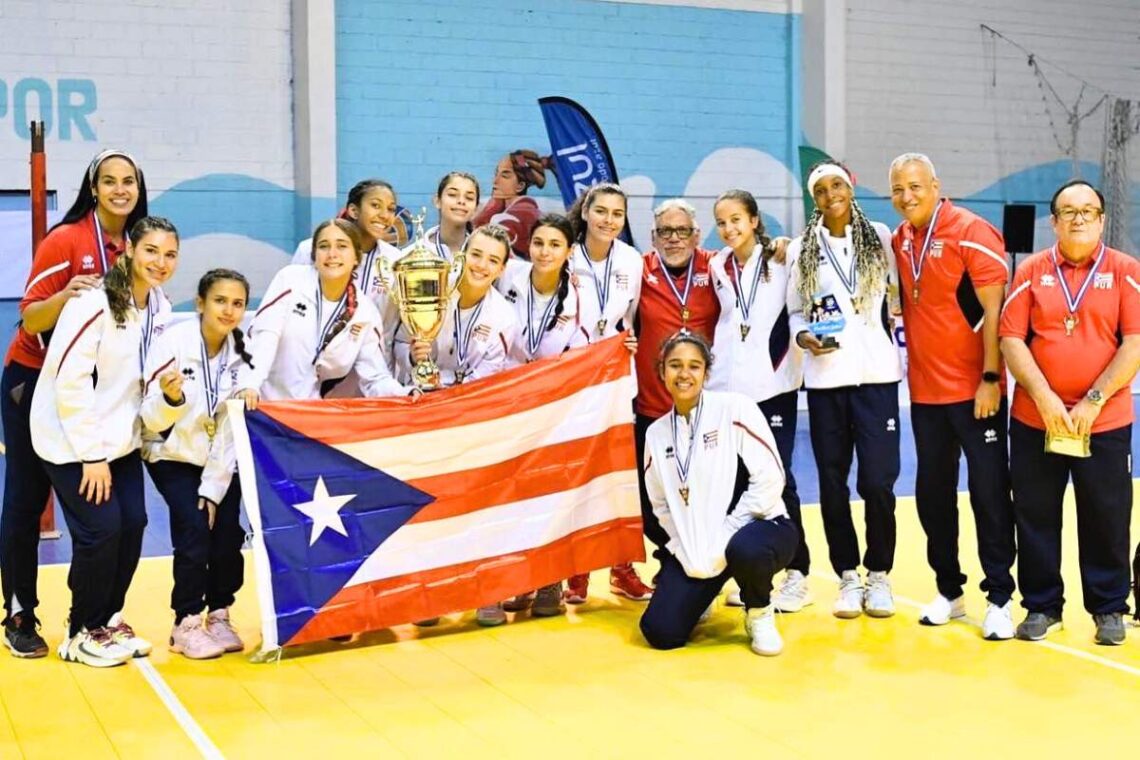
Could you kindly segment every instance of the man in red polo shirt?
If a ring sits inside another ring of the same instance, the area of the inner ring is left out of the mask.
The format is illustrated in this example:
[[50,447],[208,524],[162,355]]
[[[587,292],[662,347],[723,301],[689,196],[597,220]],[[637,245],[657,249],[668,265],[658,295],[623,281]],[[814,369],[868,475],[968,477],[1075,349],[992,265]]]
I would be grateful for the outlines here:
[[939,626],[965,614],[963,586],[966,580],[959,563],[957,486],[959,459],[964,451],[969,474],[969,495],[976,522],[979,555],[985,578],[980,586],[989,600],[982,633],[989,640],[1011,639],[1013,635],[1011,596],[1015,588],[1011,570],[1016,554],[1006,446],[1007,410],[998,339],[998,323],[1008,270],[1003,238],[991,224],[939,195],[940,185],[929,157],[912,152],[895,158],[890,167],[892,202],[904,219],[892,238],[900,279],[907,344],[911,419],[916,448],[917,468],[915,489],[918,514],[927,537],[927,559],[935,573],[938,595],[920,612],[920,623]]
[[636,320],[639,349],[635,357],[638,385],[638,393],[635,404],[635,440],[643,521],[646,535],[661,551],[668,539],[653,513],[644,484],[644,449],[646,433],[651,423],[671,410],[673,402],[658,372],[659,350],[665,340],[683,328],[702,335],[711,345],[720,311],[719,301],[712,286],[708,264],[714,252],[697,248],[701,233],[694,208],[681,198],[663,201],[654,211],[653,250],[645,254],[640,297]]
[[1018,639],[1037,640],[1060,628],[1064,589],[1060,569],[1063,494],[1071,476],[1076,497],[1079,558],[1085,608],[1095,619],[1097,644],[1120,645],[1126,637],[1123,620],[1130,588],[1130,565],[1132,380],[1140,366],[1140,262],[1102,243],[1104,195],[1082,180],[1065,183],[1054,195],[1050,207],[1057,244],[1028,258],[1018,269],[1001,315],[1001,349],[1016,380],[1010,429],[1010,461],[1019,546],[1018,575],[1027,616],[1017,628]]

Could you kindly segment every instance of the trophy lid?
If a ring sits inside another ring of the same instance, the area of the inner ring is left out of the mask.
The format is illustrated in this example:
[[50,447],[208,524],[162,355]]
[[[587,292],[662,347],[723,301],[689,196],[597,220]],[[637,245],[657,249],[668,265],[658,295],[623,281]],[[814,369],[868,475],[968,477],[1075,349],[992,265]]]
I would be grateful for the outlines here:
[[397,272],[404,271],[411,269],[428,270],[450,269],[451,263],[430,248],[427,243],[424,222],[427,216],[426,207],[421,207],[420,214],[411,217],[415,232],[415,238],[411,252],[399,259],[392,268]]

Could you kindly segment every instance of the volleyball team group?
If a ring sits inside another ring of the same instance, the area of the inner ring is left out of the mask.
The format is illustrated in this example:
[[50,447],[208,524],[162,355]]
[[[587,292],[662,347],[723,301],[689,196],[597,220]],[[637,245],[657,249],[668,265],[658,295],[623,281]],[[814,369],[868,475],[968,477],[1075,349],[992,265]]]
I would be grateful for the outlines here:
[[[704,251],[695,209],[681,198],[655,208],[651,250],[644,255],[622,240],[628,198],[616,184],[593,185],[566,214],[542,214],[526,191],[544,184],[549,164],[530,151],[515,151],[497,164],[491,199],[481,204],[479,181],[464,171],[443,176],[433,197],[439,220],[425,243],[446,261],[462,250],[465,261],[438,337],[426,342],[407,333],[382,273],[413,249],[391,184],[368,179],[352,187],[341,215],[320,225],[270,284],[244,335],[250,284],[239,271],[212,268],[197,282],[196,318],[175,320],[163,289],[179,266],[179,233],[170,220],[148,215],[144,174],[131,155],[111,149],[90,162],[73,205],[37,248],[0,385],[7,462],[0,530],[5,643],[16,657],[43,657],[49,651],[36,613],[39,518],[51,490],[58,496],[72,541],[70,614],[57,654],[92,667],[111,667],[152,651],[124,618],[125,599],[140,558],[145,527],[144,466],[169,509],[173,559],[171,651],[202,660],[245,648],[228,612],[243,581],[240,499],[226,400],[236,398],[253,410],[264,400],[421,395],[413,379],[416,362],[434,359],[442,388],[490,377],[503,370],[623,333],[636,367],[635,433],[644,529],[661,567],[650,586],[627,564],[610,569],[611,592],[647,604],[640,625],[647,643],[661,650],[683,646],[731,579],[727,604],[741,607],[752,651],[772,656],[784,649],[774,613],[795,613],[811,603],[810,566],[792,463],[799,390],[805,390],[828,557],[838,583],[831,610],[838,619],[895,614],[890,578],[896,543],[894,486],[900,471],[899,384],[904,376],[895,319],[905,318],[911,419],[917,460],[916,499],[937,591],[918,621],[936,627],[967,614],[958,551],[958,466],[964,452],[987,606],[981,631],[986,640],[1041,639],[1061,626],[1061,502],[1070,475],[1076,491],[1082,590],[1100,644],[1123,644],[1130,576],[1131,459],[1131,380],[1140,361],[1140,265],[1102,243],[1104,198],[1079,180],[1060,187],[1050,206],[1058,244],[1024,261],[1013,279],[1001,235],[991,224],[942,197],[934,164],[921,153],[902,154],[889,167],[892,201],[904,220],[894,232],[865,216],[854,196],[854,177],[839,162],[813,166],[807,184],[816,208],[799,237],[770,239],[752,194],[729,189],[713,205],[720,251]],[[477,609],[480,625],[502,625],[511,611],[551,617],[589,597],[588,574]],[[856,490],[864,502],[864,551],[854,525],[847,482],[857,455]],[[1014,561],[1026,616],[1013,625]],[[1007,406],[1006,366],[1019,382]]]

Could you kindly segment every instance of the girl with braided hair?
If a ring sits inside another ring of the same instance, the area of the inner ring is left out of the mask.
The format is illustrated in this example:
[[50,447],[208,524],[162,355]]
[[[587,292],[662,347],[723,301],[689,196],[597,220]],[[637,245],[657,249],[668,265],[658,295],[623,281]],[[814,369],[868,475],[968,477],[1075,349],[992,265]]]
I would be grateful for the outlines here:
[[393,379],[381,347],[381,315],[372,300],[361,297],[353,277],[363,255],[356,225],[340,218],[320,223],[313,235],[313,265],[288,265],[273,278],[249,329],[252,364],[244,364],[239,371],[239,394],[249,409],[255,409],[259,400],[320,399],[353,370],[363,395],[368,397],[406,395],[412,390]]
[[225,401],[233,394],[241,366],[252,363],[240,326],[248,302],[249,284],[242,274],[228,269],[213,269],[199,280],[196,302],[199,318],[186,320],[166,330],[148,354],[141,416],[144,426],[142,455],[150,476],[169,506],[174,582],[171,598],[175,619],[170,638],[170,650],[192,659],[207,659],[242,650],[243,644],[230,622],[228,610],[243,579],[243,562],[240,550],[244,535],[239,519],[240,488],[234,475],[235,461]]
[[546,171],[552,169],[552,160],[550,156],[541,157],[533,150],[519,149],[503,157],[496,166],[491,198],[476,214],[471,223],[476,227],[493,223],[506,229],[512,241],[512,250],[515,256],[524,260],[528,258],[531,233],[540,214],[538,204],[526,195],[529,187],[535,186],[542,190],[546,182]]
[[57,650],[61,658],[95,667],[111,667],[148,654],[152,645],[137,636],[123,618],[124,601],[141,554],[147,519],[143,487],[140,410],[145,362],[154,340],[162,331],[171,308],[160,288],[178,268],[179,234],[167,219],[145,216],[131,227],[126,248],[107,272],[100,287],[89,288],[66,302],[60,314],[31,403],[31,439],[61,503],[72,540],[73,556],[68,581],[72,594],[69,631]]
[[[867,220],[854,197],[852,176],[841,164],[826,162],[814,166],[807,182],[816,207],[803,234],[789,245],[788,258],[791,275],[787,287],[787,304],[794,340],[806,351],[805,372],[812,448],[819,475],[821,510],[832,565],[841,582],[832,613],[839,618],[854,618],[865,612],[872,617],[888,617],[895,612],[889,577],[895,550],[895,500],[893,488],[899,472],[898,386],[902,375],[900,357],[894,338],[892,314],[897,292],[897,274],[887,226]],[[861,560],[868,573],[865,588],[859,573],[858,539],[853,526],[847,483],[853,452],[858,454],[857,490],[865,501],[867,551]],[[839,345],[826,347],[818,336],[823,321]]]

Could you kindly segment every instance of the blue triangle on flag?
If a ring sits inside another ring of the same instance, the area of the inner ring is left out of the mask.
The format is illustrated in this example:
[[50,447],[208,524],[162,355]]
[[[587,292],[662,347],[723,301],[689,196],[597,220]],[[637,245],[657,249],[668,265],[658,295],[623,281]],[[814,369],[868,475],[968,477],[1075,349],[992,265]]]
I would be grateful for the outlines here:
[[[245,414],[256,469],[263,537],[269,559],[279,644],[284,646],[336,594],[375,550],[435,497],[277,421],[259,410]],[[355,495],[338,510],[348,536],[326,527],[310,547],[313,521],[293,506],[312,500],[318,479],[322,479],[330,496]]]

